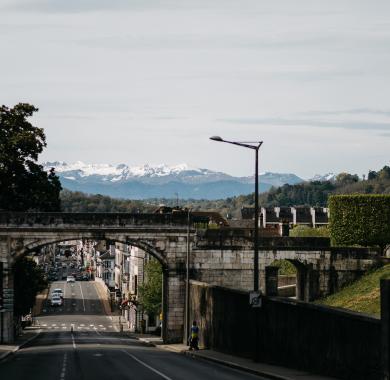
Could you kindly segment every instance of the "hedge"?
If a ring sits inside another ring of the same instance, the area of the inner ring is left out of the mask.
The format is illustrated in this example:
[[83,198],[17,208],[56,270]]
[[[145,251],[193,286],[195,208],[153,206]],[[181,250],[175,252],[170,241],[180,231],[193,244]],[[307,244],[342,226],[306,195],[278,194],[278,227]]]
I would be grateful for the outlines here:
[[375,195],[358,194],[354,195],[331,195],[328,202],[330,215],[329,227],[331,240],[333,245],[345,245],[379,246],[383,249],[386,245],[390,243],[390,195]]

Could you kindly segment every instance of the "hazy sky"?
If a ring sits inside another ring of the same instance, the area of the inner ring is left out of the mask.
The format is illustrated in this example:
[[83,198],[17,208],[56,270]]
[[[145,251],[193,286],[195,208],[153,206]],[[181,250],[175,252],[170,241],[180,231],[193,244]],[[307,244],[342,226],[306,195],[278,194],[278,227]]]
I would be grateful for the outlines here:
[[40,159],[136,165],[147,163],[187,164],[246,176],[253,172],[254,156],[249,150],[210,141],[208,136],[219,135],[227,139],[248,140],[264,140],[260,162],[260,171],[292,172],[307,178],[317,173],[346,171],[361,174],[389,163],[390,141],[390,1],[292,0],[168,0],[0,0],[0,103],[11,106],[18,102],[30,102],[40,109],[33,122],[46,130],[48,146]]

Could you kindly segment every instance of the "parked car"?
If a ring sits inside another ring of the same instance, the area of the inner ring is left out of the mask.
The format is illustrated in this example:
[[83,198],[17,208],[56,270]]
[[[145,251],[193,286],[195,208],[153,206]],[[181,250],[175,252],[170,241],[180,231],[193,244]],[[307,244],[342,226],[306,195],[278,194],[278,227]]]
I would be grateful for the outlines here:
[[59,297],[63,298],[63,293],[62,289],[58,288],[55,288],[52,292],[52,297],[56,295],[61,296]]
[[71,276],[67,276],[67,283],[75,282],[75,278],[72,274]]
[[61,297],[57,295],[53,295],[51,299],[51,306],[62,306],[63,302],[63,301]]

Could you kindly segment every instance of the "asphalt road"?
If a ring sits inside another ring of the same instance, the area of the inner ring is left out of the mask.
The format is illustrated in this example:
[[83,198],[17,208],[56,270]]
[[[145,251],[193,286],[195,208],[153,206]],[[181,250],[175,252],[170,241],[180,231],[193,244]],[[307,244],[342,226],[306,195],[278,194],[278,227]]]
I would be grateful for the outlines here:
[[109,316],[105,316],[94,282],[83,282],[67,283],[63,281],[58,281],[52,284],[52,288],[63,288],[65,301],[63,307],[51,307],[48,303],[44,304],[42,315],[37,319],[43,331],[24,348],[0,363],[0,378],[16,380],[108,380],[112,378],[116,380],[128,379],[147,380],[193,380],[197,379],[212,380],[261,379],[260,377],[235,370],[230,368],[199,360],[146,345],[131,337],[120,334]]

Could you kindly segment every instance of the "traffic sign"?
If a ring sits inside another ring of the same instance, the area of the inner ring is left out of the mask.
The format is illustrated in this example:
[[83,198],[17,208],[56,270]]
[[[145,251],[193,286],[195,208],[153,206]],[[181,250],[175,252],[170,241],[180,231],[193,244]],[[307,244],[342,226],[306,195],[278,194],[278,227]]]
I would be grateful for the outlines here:
[[254,308],[261,308],[262,306],[262,299],[261,297],[262,295],[260,291],[252,291],[251,293],[250,291],[249,298],[250,306]]

